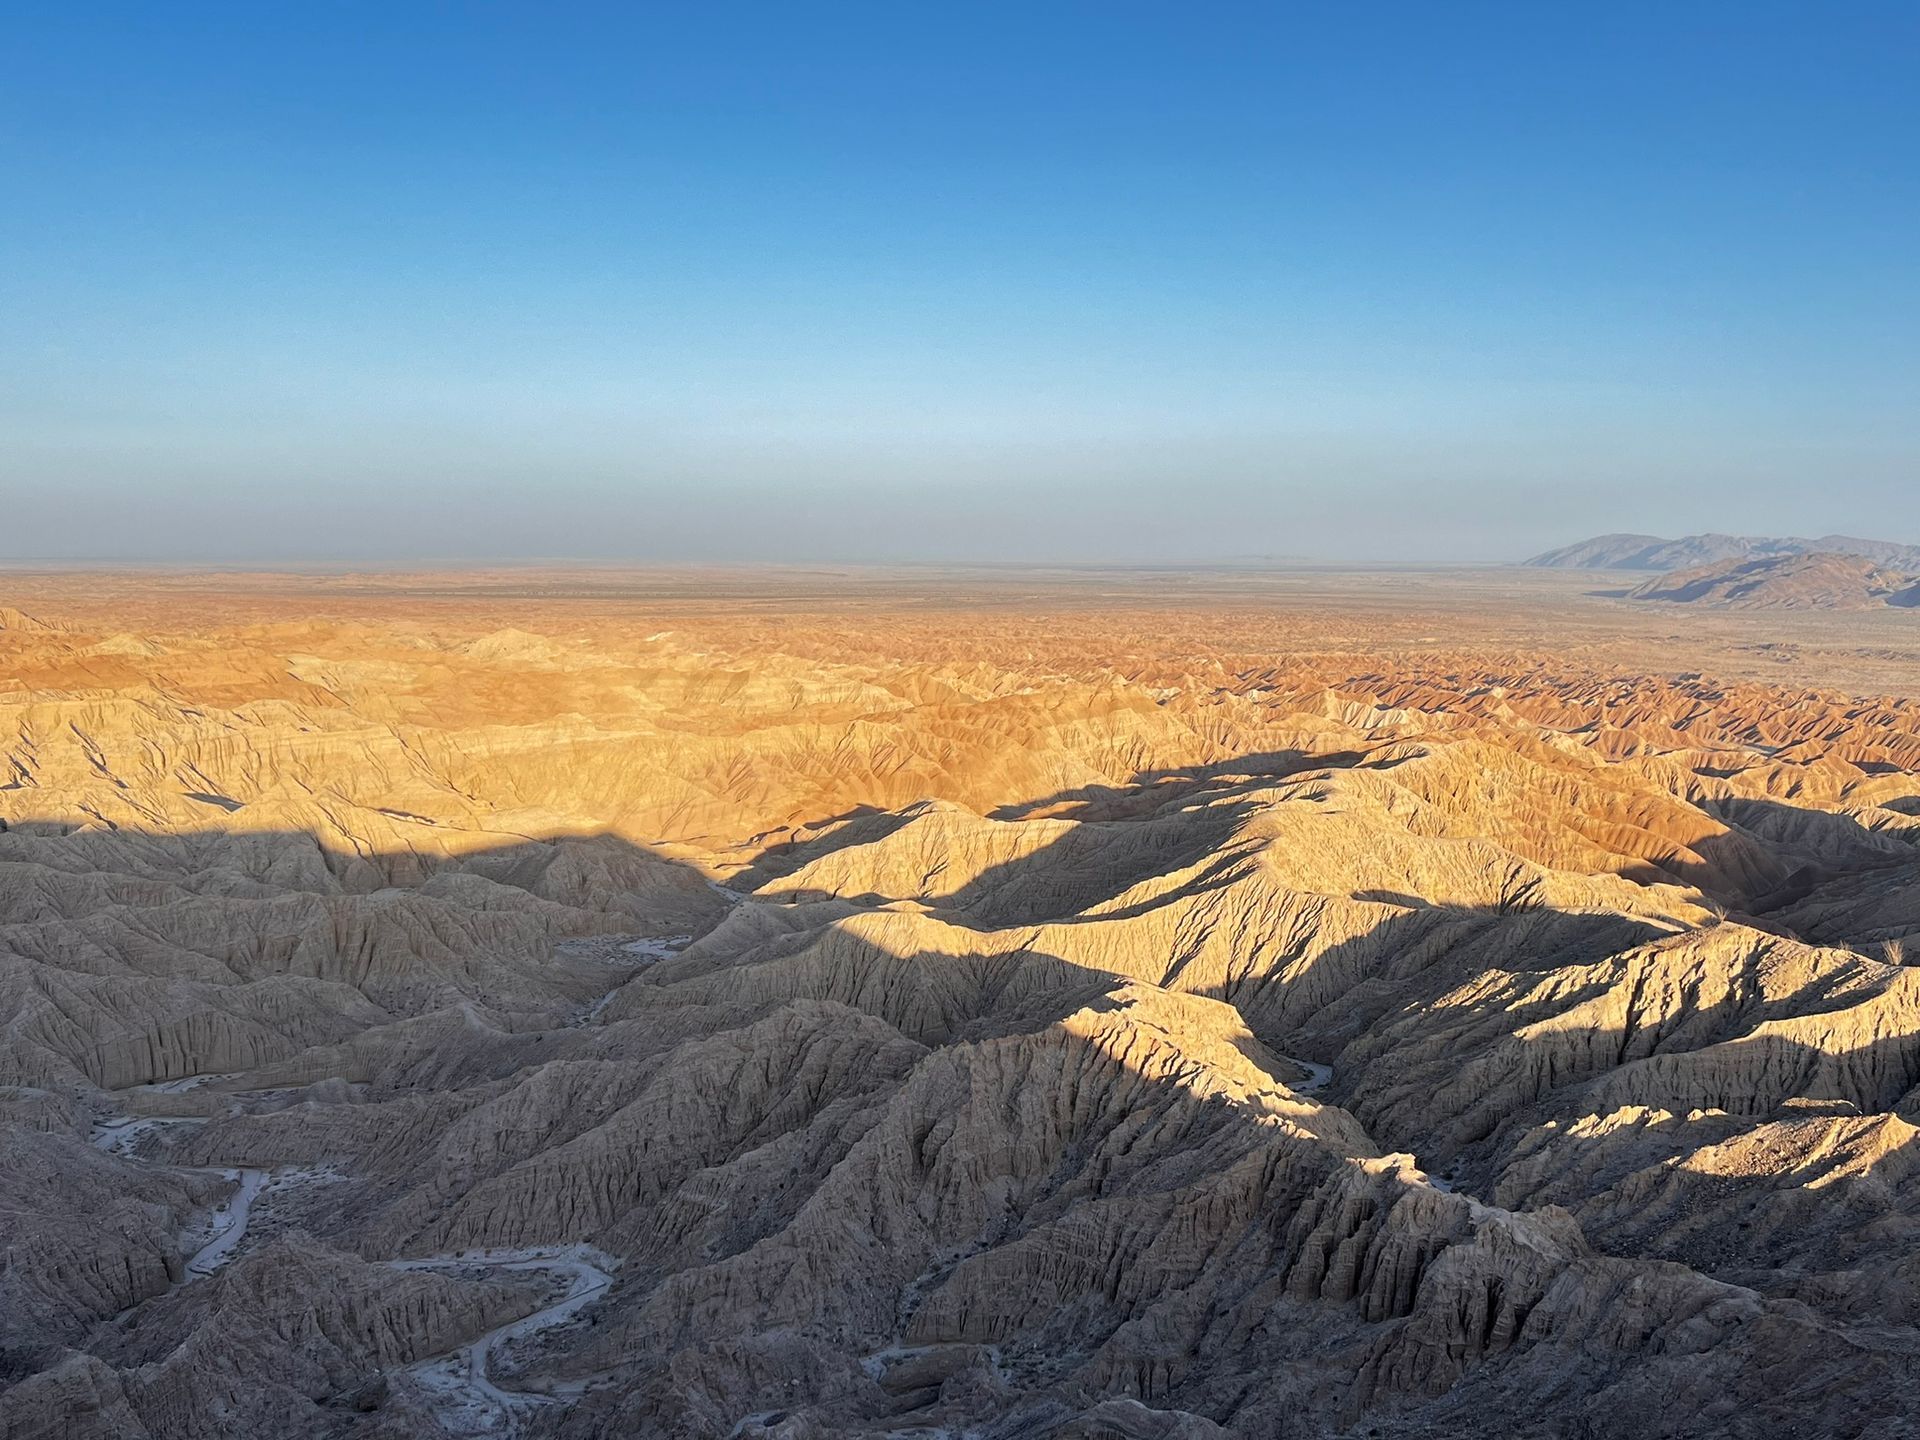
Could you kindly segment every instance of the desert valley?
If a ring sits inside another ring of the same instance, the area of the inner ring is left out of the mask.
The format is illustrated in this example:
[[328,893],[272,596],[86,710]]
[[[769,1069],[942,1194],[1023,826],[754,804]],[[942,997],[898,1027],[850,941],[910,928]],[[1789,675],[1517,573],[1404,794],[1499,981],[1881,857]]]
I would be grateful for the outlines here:
[[[1541,567],[1488,571],[601,570],[302,574],[11,571],[1,600],[0,969],[0,1436],[103,1437],[1076,1437],[1643,1435],[1906,1436],[1920,1363],[1920,613],[1631,598],[1646,575]],[[1667,568],[1768,558],[1681,550]]]

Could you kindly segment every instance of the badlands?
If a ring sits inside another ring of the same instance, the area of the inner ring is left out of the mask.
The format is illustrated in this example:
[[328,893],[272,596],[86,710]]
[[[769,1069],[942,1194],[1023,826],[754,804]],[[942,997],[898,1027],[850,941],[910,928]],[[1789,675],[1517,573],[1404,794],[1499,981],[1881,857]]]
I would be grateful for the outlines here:
[[16,1439],[769,1437],[1910,1436],[1920,1379],[1920,651],[1910,615],[1666,611],[1591,594],[1592,578],[1549,568],[1501,572],[519,571],[369,575],[0,573],[0,1255],[0,1436]]

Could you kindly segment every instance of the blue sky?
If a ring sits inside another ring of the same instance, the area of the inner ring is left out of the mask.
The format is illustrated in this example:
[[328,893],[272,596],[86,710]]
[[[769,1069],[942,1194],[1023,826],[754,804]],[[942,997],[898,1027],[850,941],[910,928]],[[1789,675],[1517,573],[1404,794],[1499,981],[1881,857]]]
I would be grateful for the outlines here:
[[234,560],[463,558],[1195,560],[1257,553],[1382,560],[1507,558],[1603,529],[1855,532],[1920,541],[1920,8],[1910,4],[712,5],[33,4],[10,7],[0,39],[0,555]]

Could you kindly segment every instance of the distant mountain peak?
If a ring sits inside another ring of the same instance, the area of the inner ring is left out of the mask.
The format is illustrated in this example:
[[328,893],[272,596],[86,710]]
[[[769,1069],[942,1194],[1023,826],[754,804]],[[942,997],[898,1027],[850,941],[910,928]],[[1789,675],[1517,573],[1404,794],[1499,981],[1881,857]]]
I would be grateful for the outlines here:
[[1826,550],[1729,561],[1658,575],[1629,590],[1628,599],[1751,609],[1872,610],[1890,606],[1908,608],[1920,605],[1920,576],[1885,567],[1864,556]]
[[1522,563],[1533,567],[1608,570],[1678,571],[1722,563],[1817,553],[1856,556],[1900,570],[1920,571],[1920,546],[1838,535],[1809,539],[1801,537],[1756,537],[1710,532],[1669,539],[1650,535],[1626,533],[1602,535],[1535,556]]

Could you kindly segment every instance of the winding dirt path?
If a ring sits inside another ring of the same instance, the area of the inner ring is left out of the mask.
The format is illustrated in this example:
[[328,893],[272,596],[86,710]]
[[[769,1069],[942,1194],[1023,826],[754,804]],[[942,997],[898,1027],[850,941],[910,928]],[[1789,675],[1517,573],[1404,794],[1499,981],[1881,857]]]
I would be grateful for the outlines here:
[[[204,1125],[209,1117],[201,1115],[158,1115],[137,1117],[123,1116],[97,1121],[88,1139],[95,1147],[133,1163],[183,1174],[216,1175],[236,1183],[236,1191],[216,1204],[210,1214],[211,1234],[185,1261],[182,1280],[173,1288],[202,1279],[218,1271],[246,1236],[254,1202],[279,1171],[253,1167],[199,1167],[155,1164],[135,1153],[140,1140],[162,1127]],[[186,1082],[175,1082],[170,1088],[153,1087],[164,1093],[178,1093],[189,1086]],[[318,1172],[286,1170],[286,1175],[317,1176]]]
[[441,1424],[456,1435],[510,1435],[517,1432],[521,1413],[570,1398],[559,1394],[503,1389],[491,1378],[492,1359],[502,1347],[570,1321],[613,1283],[611,1268],[616,1262],[584,1245],[470,1252],[466,1255],[424,1257],[386,1262],[396,1269],[539,1273],[567,1277],[562,1295],[537,1311],[484,1333],[451,1352],[406,1368],[430,1395]]
[[1281,1058],[1307,1072],[1309,1078],[1288,1087],[1297,1093],[1310,1095],[1322,1092],[1333,1078],[1333,1068],[1284,1054]]

